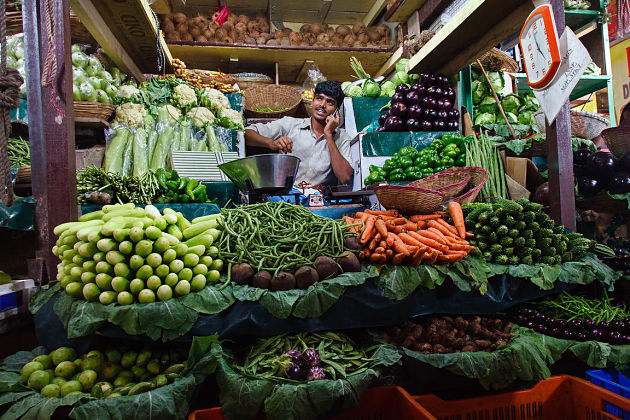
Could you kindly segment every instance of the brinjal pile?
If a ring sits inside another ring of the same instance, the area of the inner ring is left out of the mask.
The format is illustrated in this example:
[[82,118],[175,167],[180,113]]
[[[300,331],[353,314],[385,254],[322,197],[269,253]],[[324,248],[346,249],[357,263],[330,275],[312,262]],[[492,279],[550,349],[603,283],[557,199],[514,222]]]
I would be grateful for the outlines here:
[[605,151],[599,151],[594,153],[588,149],[582,148],[574,152],[574,174],[576,178],[577,186],[579,195],[583,197],[591,197],[603,191],[607,191],[613,194],[625,194],[630,193],[630,153],[626,154],[622,159],[615,159],[612,153]]

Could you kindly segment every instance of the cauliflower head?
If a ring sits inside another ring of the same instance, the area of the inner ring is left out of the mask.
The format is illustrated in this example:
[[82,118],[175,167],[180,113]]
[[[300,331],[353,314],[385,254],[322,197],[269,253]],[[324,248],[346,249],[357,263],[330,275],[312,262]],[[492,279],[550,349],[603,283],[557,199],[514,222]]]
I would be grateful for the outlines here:
[[189,86],[185,84],[180,84],[174,87],[173,92],[172,100],[182,108],[193,106],[197,104],[197,97],[194,89]]
[[201,104],[204,106],[216,111],[219,111],[223,109],[230,109],[230,104],[228,99],[223,93],[216,89],[210,88],[204,88],[201,93]]
[[190,118],[193,123],[195,127],[201,128],[207,123],[212,123],[214,120],[214,115],[211,110],[205,107],[192,107],[186,115]]
[[235,110],[231,109],[222,109],[220,112],[220,124],[225,127],[236,130],[243,130],[243,117],[241,113]]
[[116,108],[116,112],[115,121],[121,124],[126,125],[130,127],[136,127],[142,124],[143,120],[146,115],[146,111],[143,105],[129,102],[120,105]]

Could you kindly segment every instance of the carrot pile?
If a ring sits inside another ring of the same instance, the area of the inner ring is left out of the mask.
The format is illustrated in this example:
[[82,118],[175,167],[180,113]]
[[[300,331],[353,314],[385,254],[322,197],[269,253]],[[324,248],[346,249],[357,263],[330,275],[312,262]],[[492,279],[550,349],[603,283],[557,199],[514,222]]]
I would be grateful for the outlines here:
[[448,214],[453,222],[453,226],[443,218],[447,215],[442,212],[425,215],[415,215],[408,218],[402,217],[397,210],[376,211],[368,210],[356,213],[354,217],[344,216],[348,229],[356,233],[364,249],[359,253],[359,258],[377,264],[411,265],[411,266],[452,263],[465,257],[474,249],[465,238],[473,236],[466,232],[462,210],[458,203],[452,202],[447,207]]

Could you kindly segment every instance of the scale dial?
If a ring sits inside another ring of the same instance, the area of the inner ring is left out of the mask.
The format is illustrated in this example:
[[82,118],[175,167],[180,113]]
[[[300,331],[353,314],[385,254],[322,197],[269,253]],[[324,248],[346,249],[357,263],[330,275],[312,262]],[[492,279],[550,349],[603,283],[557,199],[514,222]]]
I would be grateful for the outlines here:
[[538,7],[532,12],[526,21],[520,35],[519,40],[524,62],[529,85],[537,89],[542,89],[552,82],[558,71],[560,64],[560,54],[558,44],[558,37],[552,10],[550,5],[546,4]]

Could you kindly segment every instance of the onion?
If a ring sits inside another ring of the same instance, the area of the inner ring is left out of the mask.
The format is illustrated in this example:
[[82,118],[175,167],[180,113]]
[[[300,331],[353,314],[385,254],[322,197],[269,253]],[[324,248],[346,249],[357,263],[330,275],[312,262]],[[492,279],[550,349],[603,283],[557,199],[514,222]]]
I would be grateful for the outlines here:
[[284,37],[280,40],[280,45],[284,46],[288,46],[291,45],[291,44],[288,38]]
[[353,25],[353,29],[352,30],[355,35],[357,35],[360,33],[365,32],[366,28],[364,24],[362,22],[358,22]]
[[199,37],[201,34],[201,32],[199,28],[197,27],[192,27],[190,30],[190,34],[195,38]]
[[242,14],[238,16],[238,22],[244,23],[246,26],[249,21],[249,17],[243,14]]
[[302,41],[302,36],[301,34],[296,32],[292,32],[289,36],[289,39],[292,44],[297,45]]
[[162,27],[165,32],[171,32],[175,30],[175,26],[173,22],[169,19],[165,19],[163,23],[162,22]]
[[267,40],[263,37],[262,36],[257,38],[255,43],[259,45],[265,45],[267,42]]
[[303,33],[307,33],[311,32],[311,25],[309,24],[303,24],[300,29],[300,32]]
[[207,42],[208,40],[205,36],[201,35],[197,37],[194,39],[198,42]]
[[258,31],[254,31],[250,33],[249,34],[249,35],[255,38],[260,37],[258,36],[262,36],[262,34]]
[[[179,36],[177,32],[165,32],[164,35],[166,40],[179,40]],[[176,37],[177,34],[177,39]]]
[[264,37],[266,40],[267,41],[273,38],[272,34],[268,33],[261,33],[260,36]]
[[302,35],[305,41],[309,44],[307,45],[312,45],[314,44],[316,40],[316,36],[314,34],[310,33],[307,33]]
[[355,38],[351,33],[344,38],[344,43],[349,46],[353,46],[357,40]]
[[180,13],[175,13],[172,17],[174,22],[178,24],[184,23],[187,22],[187,17],[184,13],[178,12]]
[[259,27],[261,32],[268,32],[270,31],[270,27],[268,23],[266,22],[259,22]]
[[370,40],[369,39],[368,35],[364,32],[360,34],[359,34],[357,38],[357,41],[361,42],[363,44],[368,44],[366,43]]
[[293,32],[290,28],[286,28],[282,30],[283,33],[285,37],[289,37]]
[[364,44],[359,41],[355,41],[353,45],[351,46],[354,48],[361,48],[365,46]]
[[303,40],[303,42],[302,40],[299,44],[299,46],[303,47],[310,46],[308,43],[309,42],[307,42]]
[[329,37],[329,38],[333,39],[332,38],[336,33],[335,29],[333,28],[328,28],[326,32]]
[[251,37],[246,37],[244,41],[245,44],[257,44],[257,40]]
[[258,30],[259,28],[259,26],[257,22],[255,21],[249,21],[247,25],[247,29],[250,33]]
[[275,30],[273,35],[275,39],[281,39],[284,35],[285,34],[281,31],[283,30]]
[[[220,28],[216,30],[214,36],[216,40],[223,40],[223,39],[227,37],[227,32],[225,29],[221,28]],[[223,41],[219,41],[221,42]]]
[[322,43],[327,43],[331,40],[330,39],[327,33],[322,33],[317,36],[317,42]]
[[234,24],[230,22],[226,21],[222,27],[228,32],[232,32],[230,31],[234,30]]
[[209,40],[210,39],[214,37],[214,31],[212,31],[208,29],[206,29],[203,34],[203,36]]
[[248,28],[247,29],[247,24],[241,21],[239,21],[235,26],[235,31],[238,32],[244,33],[247,32]]
[[226,23],[230,23],[230,24],[234,25],[238,19],[237,15],[233,14],[235,13],[230,13],[227,18],[226,21]]

